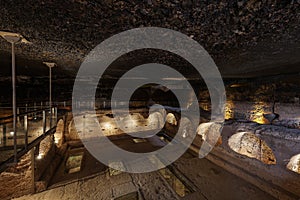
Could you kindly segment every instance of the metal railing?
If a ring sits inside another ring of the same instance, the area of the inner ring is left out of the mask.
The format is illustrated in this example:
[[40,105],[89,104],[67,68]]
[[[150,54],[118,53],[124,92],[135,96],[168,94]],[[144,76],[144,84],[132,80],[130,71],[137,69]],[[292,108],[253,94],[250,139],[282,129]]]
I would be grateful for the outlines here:
[[[21,108],[25,109],[26,108],[30,109],[34,108],[36,109],[50,107],[50,102],[48,101],[36,101],[28,100],[24,100],[22,101],[17,103],[17,108]],[[59,106],[69,106],[72,104],[71,100],[65,100],[61,101],[51,101],[52,107]],[[0,108],[12,108],[11,102],[5,102],[1,100],[0,103]]]
[[[97,99],[96,100],[95,102],[91,101],[81,100],[83,101],[75,101],[71,102],[73,107],[78,108],[84,108],[105,109],[109,109],[113,107],[116,108],[125,108],[125,107],[127,104],[127,102],[123,101],[118,101],[112,100],[114,101]],[[129,102],[129,107],[134,108],[146,107],[149,106],[147,101],[139,101],[135,100]],[[160,104],[165,105],[166,105],[175,107],[179,105],[176,102],[172,101],[161,101]],[[70,102],[71,101],[67,102],[70,103]]]
[[[58,118],[57,107],[50,108],[37,109],[17,114],[16,128],[13,132],[13,115],[8,116],[0,118],[0,133],[2,132],[0,139],[0,150],[1,158],[0,162],[9,160],[13,157],[13,161],[16,162],[19,158],[18,154],[20,150],[28,151],[31,144],[38,138],[45,135],[54,128],[53,123],[54,125]],[[26,110],[29,108],[27,106]],[[13,152],[10,151],[13,150]]]

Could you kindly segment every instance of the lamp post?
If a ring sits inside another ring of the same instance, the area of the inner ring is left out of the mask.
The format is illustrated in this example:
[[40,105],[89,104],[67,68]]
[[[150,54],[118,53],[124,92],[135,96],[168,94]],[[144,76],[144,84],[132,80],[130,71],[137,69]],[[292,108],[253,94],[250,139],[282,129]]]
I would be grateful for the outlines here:
[[6,40],[7,42],[11,43],[12,61],[12,89],[13,89],[12,93],[13,98],[12,102],[13,110],[13,133],[14,143],[14,162],[17,162],[17,129],[16,125],[17,117],[16,98],[16,82],[15,63],[15,44],[20,43],[30,43],[21,35],[17,33],[6,32],[4,31],[0,31],[0,36]]
[[52,68],[56,66],[56,64],[52,62],[43,62],[43,64],[45,64],[48,68],[49,66],[49,101],[50,117],[50,128],[51,130],[52,120]]

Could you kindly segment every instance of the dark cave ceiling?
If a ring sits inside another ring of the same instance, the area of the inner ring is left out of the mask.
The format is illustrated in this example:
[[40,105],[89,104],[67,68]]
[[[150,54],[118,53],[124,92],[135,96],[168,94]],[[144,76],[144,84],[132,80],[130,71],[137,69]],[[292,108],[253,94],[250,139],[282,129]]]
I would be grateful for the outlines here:
[[[182,1],[176,0],[170,1],[148,0],[121,1],[107,0],[100,1],[84,0],[49,0],[45,1],[23,0],[0,0],[0,30],[20,33],[33,44],[29,45],[20,44],[16,46],[17,72],[19,76],[28,77],[36,76],[41,77],[48,76],[48,69],[41,62],[46,61],[54,61],[59,65],[54,71],[55,79],[66,78],[74,78],[79,67],[85,56],[97,45],[109,37],[126,30],[134,28],[152,26],[168,28],[179,31],[191,37],[200,43],[211,55],[219,68],[223,77],[251,77],[273,75],[287,73],[300,73],[300,1],[250,0],[231,1],[227,0],[215,1],[200,1],[192,0]],[[158,53],[154,51],[142,51],[137,54],[131,54],[122,57],[115,62],[109,71],[110,77],[122,70],[126,71],[126,67],[149,62],[165,62],[169,65],[185,68],[185,62],[178,62],[179,59],[166,53]],[[1,64],[0,76],[4,78],[10,76],[10,45],[0,37],[0,50]],[[193,76],[192,72],[186,76]]]

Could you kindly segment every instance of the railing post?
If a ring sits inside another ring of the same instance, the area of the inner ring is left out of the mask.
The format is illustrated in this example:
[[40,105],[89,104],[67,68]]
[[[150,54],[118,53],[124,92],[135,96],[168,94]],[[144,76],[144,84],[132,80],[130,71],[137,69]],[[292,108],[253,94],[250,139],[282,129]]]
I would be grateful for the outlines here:
[[36,149],[32,148],[30,153],[31,155],[31,171],[32,169],[31,176],[32,192],[33,195],[35,192],[35,150]]
[[34,151],[34,156],[35,156],[39,155],[40,147],[40,143],[36,145],[34,149],[33,147]]
[[48,123],[50,124],[49,127],[50,125],[49,129],[53,128],[52,127],[53,113],[53,109],[54,108],[50,107],[49,118],[50,122]]
[[67,114],[64,114],[63,117],[63,122],[64,124],[63,129],[62,140],[65,141],[65,137],[67,130],[67,121],[68,117],[67,119]]
[[55,125],[58,121],[58,108],[57,107],[53,108],[55,109]]
[[83,138],[86,139],[85,136],[86,136],[85,133],[85,123],[86,119],[84,118],[86,118],[84,114],[83,117],[83,131],[82,129]]
[[16,127],[17,120],[17,116],[16,99],[16,81],[15,64],[15,44],[13,41],[12,46],[12,80],[13,98],[12,102],[13,110],[13,128],[14,136],[13,134],[14,146],[14,162],[17,163],[17,125]]
[[46,111],[44,110],[42,111],[43,115],[43,121],[42,119],[43,123],[43,134],[47,133],[46,132]]
[[[34,102],[34,111],[36,110],[36,102]],[[37,119],[36,112],[34,112],[34,118],[35,119]]]
[[2,126],[3,130],[2,129],[3,133],[3,144],[5,147],[6,143],[6,139],[7,141],[6,134],[6,124],[3,124],[3,128]]
[[20,124],[20,117],[19,116],[20,112],[20,108],[17,108],[17,124]]
[[28,118],[27,113],[24,117],[24,124],[25,138],[25,148],[27,151],[28,141]]

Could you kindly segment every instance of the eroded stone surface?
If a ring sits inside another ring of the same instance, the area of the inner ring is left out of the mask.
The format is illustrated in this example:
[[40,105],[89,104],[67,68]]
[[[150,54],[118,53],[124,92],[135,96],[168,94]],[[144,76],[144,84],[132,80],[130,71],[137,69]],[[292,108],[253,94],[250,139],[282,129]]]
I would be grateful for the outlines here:
[[[42,67],[42,61],[51,60],[57,62],[60,67],[60,76],[66,70],[74,75],[86,54],[96,45],[110,36],[129,29],[148,26],[162,27],[180,31],[197,41],[204,46],[217,62],[224,74],[231,75],[250,73],[255,75],[257,71],[274,73],[273,68],[278,72],[285,72],[289,66],[288,71],[295,70],[299,61],[299,17],[299,1],[244,1],[234,2],[226,0],[205,2],[197,1],[177,1],[167,2],[154,0],[150,3],[138,1],[105,1],[97,2],[88,0],[82,1],[67,0],[63,2],[56,0],[38,2],[32,0],[23,2],[6,1],[2,3],[1,10],[0,29],[23,34],[33,44],[17,46],[17,57],[23,57],[22,66],[35,67],[36,70],[29,70],[42,76],[47,76],[47,69]],[[4,65],[9,66],[9,59],[10,45],[1,39],[1,54],[5,56]],[[152,55],[153,62],[168,60],[171,56],[160,53]],[[149,53],[145,52],[140,55],[140,60],[146,61]],[[176,58],[168,62],[172,65],[181,65]],[[129,62],[131,58],[124,58],[120,63]],[[31,75],[21,68],[21,73]],[[9,68],[2,72],[8,73]],[[26,62],[27,58],[31,62]]]
[[21,158],[20,162],[15,166],[10,167],[4,172],[0,174],[0,183],[1,181],[0,188],[0,199],[9,199],[13,197],[16,197],[31,193],[33,188],[32,187],[31,159],[31,155],[30,152],[29,152]]
[[228,141],[228,145],[229,145],[231,149],[240,154],[245,155],[252,158],[255,158],[261,161],[266,164],[276,164],[276,159],[271,148],[267,145],[265,141],[262,140],[258,137],[252,133],[246,132],[239,132],[230,137]]

